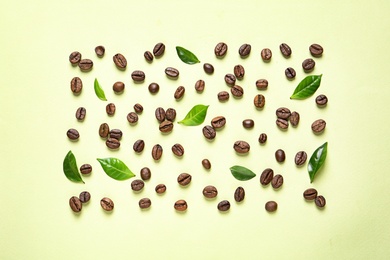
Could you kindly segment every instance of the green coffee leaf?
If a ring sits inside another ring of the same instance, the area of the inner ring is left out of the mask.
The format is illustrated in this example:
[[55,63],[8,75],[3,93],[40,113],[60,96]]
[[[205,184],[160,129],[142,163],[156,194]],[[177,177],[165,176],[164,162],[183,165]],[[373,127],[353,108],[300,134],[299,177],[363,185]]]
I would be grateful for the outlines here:
[[325,143],[316,149],[312,155],[309,161],[308,166],[308,171],[310,179],[311,184],[312,183],[318,171],[324,163],[327,155],[327,142],[325,142]]
[[198,63],[200,62],[196,56],[190,51],[182,47],[178,46],[176,46],[176,50],[179,57],[184,63],[189,64],[193,64]]
[[65,175],[70,181],[77,182],[84,182],[82,179],[77,166],[76,159],[72,151],[69,151],[65,157],[63,163],[63,171]]
[[96,96],[101,100],[106,101],[107,101],[106,96],[105,98],[105,94],[98,81],[96,77],[94,83],[94,88]]
[[135,174],[120,160],[116,158],[107,158],[101,159],[97,158],[103,169],[108,176],[116,180],[125,180],[135,176]]
[[311,75],[304,78],[298,85],[294,91],[294,92],[290,98],[291,99],[304,99],[309,97],[314,94],[319,87],[321,82],[322,74],[320,75]]
[[189,111],[184,119],[178,122],[180,124],[182,124],[188,126],[195,126],[199,125],[203,123],[207,114],[208,106],[200,104],[198,105],[196,105]]
[[244,181],[249,180],[255,177],[256,175],[256,174],[247,168],[246,168],[242,166],[235,165],[230,168],[230,170],[232,174],[237,180]]

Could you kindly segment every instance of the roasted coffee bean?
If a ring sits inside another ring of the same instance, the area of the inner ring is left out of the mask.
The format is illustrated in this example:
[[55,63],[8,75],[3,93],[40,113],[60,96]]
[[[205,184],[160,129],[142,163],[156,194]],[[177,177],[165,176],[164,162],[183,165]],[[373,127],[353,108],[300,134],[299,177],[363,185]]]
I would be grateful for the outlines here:
[[238,153],[241,154],[248,153],[250,151],[250,147],[249,143],[245,142],[247,141],[243,141],[239,140],[241,141],[236,141],[233,146],[234,150]]
[[154,145],[152,149],[152,153],[151,153],[154,160],[160,160],[162,156],[163,150],[162,146],[158,144],[157,144],[155,145]]
[[167,120],[160,123],[159,128],[159,130],[164,133],[167,133],[172,131],[173,130],[173,126],[174,126],[172,122]]
[[145,61],[152,62],[153,60],[153,54],[149,51],[145,51],[144,54],[144,58],[147,60]]
[[295,112],[292,112],[290,117],[289,119],[292,126],[295,127],[299,124],[300,118],[300,116],[298,112],[294,111]]
[[216,187],[212,186],[213,185],[209,185],[204,188],[202,194],[203,192],[203,195],[207,198],[214,198],[218,195],[218,191],[217,191]]
[[160,42],[161,43],[158,43],[154,46],[153,51],[153,53],[155,57],[159,57],[163,55],[165,51],[165,46],[164,44]]
[[183,146],[182,145],[177,143],[178,144],[174,144],[171,149],[172,149],[172,151],[175,155],[180,157],[183,156],[185,151]]
[[265,133],[261,133],[258,139],[259,143],[262,144],[266,143],[267,139],[267,135]]
[[137,103],[133,106],[133,107],[135,111],[137,114],[141,114],[143,111],[143,106],[141,104]]
[[322,95],[318,95],[315,100],[315,101],[318,106],[325,106],[327,104],[328,100],[328,99],[325,95],[321,94]]
[[174,206],[175,210],[180,211],[184,211],[186,210],[188,206],[186,201],[184,200],[179,200],[175,202]]
[[186,186],[191,182],[192,176],[190,174],[186,173],[181,173],[177,178],[177,182],[182,186]]
[[107,139],[106,142],[106,146],[111,149],[118,149],[120,146],[120,141],[118,139],[112,138],[111,137]]
[[239,51],[238,51],[240,56],[243,58],[247,57],[250,54],[251,50],[251,45],[249,44],[244,44],[240,46]]
[[315,203],[317,207],[321,208],[325,207],[326,203],[326,202],[325,198],[321,195],[318,195],[315,199]]
[[260,108],[260,109],[264,107],[265,103],[265,97],[261,94],[257,94],[254,99],[254,101],[253,101],[256,108]]
[[267,88],[268,86],[268,81],[265,79],[260,79],[256,81],[256,86],[258,90],[263,90]]
[[281,52],[283,56],[287,57],[291,56],[292,52],[291,48],[285,43],[282,43],[279,47]]
[[213,65],[212,65],[209,63],[205,63],[203,66],[204,71],[208,74],[212,74],[214,73],[214,69]]
[[106,123],[102,123],[99,128],[99,136],[103,138],[107,138],[110,130],[108,124]]
[[142,209],[146,209],[150,207],[151,205],[151,200],[148,198],[143,198],[139,200],[139,207]]
[[317,44],[312,44],[309,48],[310,53],[315,57],[318,57],[322,55],[323,51],[323,47],[321,45]]
[[158,184],[155,188],[156,193],[161,194],[165,192],[166,190],[166,185],[162,184]]
[[71,80],[70,85],[71,91],[75,94],[79,94],[81,91],[83,87],[83,85],[82,81],[79,77],[75,77]]
[[85,203],[89,201],[91,197],[90,193],[88,191],[84,191],[79,194],[79,198],[82,203]]
[[310,189],[305,190],[303,194],[303,197],[307,200],[313,200],[317,197],[317,193],[318,194],[316,189],[312,188],[308,188]]
[[278,206],[276,202],[274,201],[268,201],[265,205],[265,207],[266,211],[271,212],[275,212],[277,210],[277,206]]
[[234,197],[234,198],[236,202],[240,202],[244,200],[245,196],[245,192],[244,188],[240,187],[239,187],[235,190]]
[[195,84],[195,90],[198,92],[203,92],[204,88],[205,88],[205,84],[204,80],[198,80]]
[[138,115],[134,112],[130,112],[129,114],[128,112],[127,118],[126,116],[128,122],[131,124],[136,124],[138,121]]
[[131,183],[131,189],[134,191],[141,191],[144,187],[144,182],[142,180],[138,179],[137,180],[133,180]]
[[179,76],[179,71],[176,69],[172,67],[168,67],[165,69],[165,73],[168,77],[172,78],[176,78],[175,79]]
[[204,126],[202,130],[203,134],[206,139],[211,140],[215,138],[216,136],[216,132],[214,128],[208,125],[207,125],[205,126]]
[[92,171],[92,166],[89,164],[83,164],[82,166],[81,164],[80,171],[82,174],[90,174]]
[[110,103],[106,105],[106,113],[111,116],[115,114],[116,110],[116,107],[114,103]]
[[133,149],[136,153],[140,153],[144,150],[145,144],[143,140],[140,139],[136,141],[133,145]]
[[276,124],[280,129],[287,129],[289,125],[288,121],[284,119],[278,118],[277,117]]
[[273,170],[270,168],[266,168],[262,173],[260,177],[260,183],[263,185],[267,185],[272,181],[274,174]]
[[280,188],[283,184],[284,180],[283,181],[283,176],[279,174],[278,174],[274,176],[271,182],[272,187],[275,189],[276,189]]
[[247,119],[243,120],[242,124],[244,128],[248,128],[247,129],[255,127],[254,126],[254,121],[251,119]]
[[306,161],[307,159],[307,153],[304,151],[300,151],[295,155],[295,159],[294,160],[296,165],[299,166],[303,165]]
[[231,89],[231,92],[234,97],[239,98],[243,96],[244,92],[243,88],[242,87],[238,85],[234,85]]
[[133,80],[133,81],[138,82],[143,82],[145,79],[145,74],[144,72],[139,70],[136,70],[132,72],[131,76]]
[[114,204],[112,200],[106,197],[105,197],[101,199],[100,204],[102,208],[106,211],[112,211],[114,208]]
[[309,58],[307,59],[305,59],[302,63],[302,68],[303,68],[305,72],[309,72],[313,70],[315,66],[315,61],[313,59]]
[[158,107],[155,111],[155,116],[156,118],[160,123],[164,121],[166,116],[165,114],[166,114],[164,109],[162,107]]
[[79,132],[75,129],[72,128],[67,131],[67,135],[70,140],[76,140],[80,137]]
[[217,207],[219,211],[223,211],[224,212],[229,210],[230,208],[230,202],[228,200],[224,200],[220,202],[219,202],[217,206]]
[[245,74],[245,70],[243,66],[241,65],[236,65],[234,68],[234,74],[237,79],[243,79],[243,78]]
[[118,140],[122,140],[121,139],[123,135],[122,131],[119,129],[111,129],[109,133],[110,138],[114,138]]
[[126,68],[127,64],[127,60],[126,59],[122,54],[118,53],[113,56],[113,61],[117,67],[117,68],[122,69],[122,70]]
[[226,43],[221,42],[217,44],[214,50],[215,55],[218,57],[222,57],[227,53],[228,47]]
[[79,68],[83,71],[88,71],[92,69],[93,65],[93,64],[92,60],[88,59],[81,59],[79,63],[78,64]]
[[168,108],[165,113],[166,120],[168,120],[172,122],[175,120],[176,116],[176,110],[172,108]]
[[226,123],[226,118],[222,116],[218,116],[216,117],[215,117],[211,120],[211,124],[214,129],[218,129],[224,127]]
[[69,204],[71,209],[72,209],[73,212],[77,213],[81,211],[82,209],[82,204],[81,200],[77,197],[76,196],[72,196],[69,200]]
[[105,53],[105,47],[100,45],[100,46],[95,47],[95,53],[96,53],[98,57],[103,57]]
[[150,83],[148,87],[149,92],[153,94],[157,93],[159,90],[159,85],[156,83]]
[[84,120],[84,119],[86,115],[86,109],[83,107],[79,107],[76,111],[75,115],[76,119],[81,121]]
[[230,74],[226,74],[224,78],[225,81],[227,85],[232,86],[235,84],[236,80],[236,79],[235,75],[228,73]]
[[318,133],[319,133],[323,132],[326,126],[326,124],[325,120],[321,119],[317,119],[319,120],[314,121],[311,126],[313,132]]
[[185,88],[183,86],[179,86],[176,90],[174,94],[174,98],[177,100],[181,99],[184,95],[185,91]]
[[114,83],[113,86],[113,91],[116,93],[120,93],[124,91],[125,85],[123,82],[119,81],[118,81]]
[[142,180],[149,180],[151,177],[151,170],[147,167],[143,167],[140,171],[140,175]]
[[289,67],[287,69],[286,67],[285,74],[288,79],[292,79],[295,78],[296,74],[296,72],[293,68]]
[[81,59],[82,56],[80,52],[76,51],[72,52],[69,56],[69,60],[72,65],[75,65],[79,63]]
[[205,169],[209,170],[211,168],[211,164],[209,160],[207,159],[203,159],[202,161],[202,165]]
[[285,107],[281,107],[276,110],[276,116],[279,118],[288,120],[291,115],[291,111],[287,108]]
[[285,154],[284,150],[280,149],[278,149],[275,153],[275,158],[277,162],[284,162],[285,160]]
[[272,55],[272,53],[270,49],[268,48],[264,48],[261,52],[261,56],[264,61],[269,61],[271,59]]
[[217,96],[219,101],[223,102],[228,100],[230,96],[230,94],[226,91],[222,91],[220,92],[219,92]]

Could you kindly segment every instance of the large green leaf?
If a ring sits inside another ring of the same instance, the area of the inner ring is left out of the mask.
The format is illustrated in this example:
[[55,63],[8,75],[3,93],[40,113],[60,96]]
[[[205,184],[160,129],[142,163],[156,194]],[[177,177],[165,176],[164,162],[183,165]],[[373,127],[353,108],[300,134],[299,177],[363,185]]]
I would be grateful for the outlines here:
[[188,126],[195,126],[199,125],[203,123],[207,114],[208,106],[200,104],[198,105],[196,105],[189,111],[184,119],[178,122],[180,124],[182,124]]
[[107,100],[105,96],[104,90],[101,87],[97,79],[95,77],[94,86],[95,94],[96,94],[98,98],[104,101],[108,101]]
[[189,64],[195,64],[200,62],[196,56],[195,54],[194,54],[190,51],[182,47],[178,46],[176,46],[176,50],[179,57],[184,63]]
[[311,75],[304,78],[298,85],[294,91],[294,92],[290,98],[291,99],[304,99],[309,97],[314,94],[319,87],[321,82],[322,74],[320,75]]
[[245,167],[236,165],[230,168],[230,170],[232,174],[237,180],[244,181],[249,180],[255,177],[257,175],[249,169]]
[[135,174],[120,160],[116,158],[105,158],[101,159],[97,158],[103,169],[108,176],[116,180],[125,180],[135,176]]
[[308,171],[310,179],[311,184],[312,183],[318,171],[324,163],[327,156],[327,147],[328,143],[326,141],[325,143],[316,149],[312,155],[309,161],[308,166]]
[[82,179],[78,169],[76,159],[72,151],[69,151],[65,157],[63,163],[63,171],[66,177],[70,180],[74,182],[84,182]]

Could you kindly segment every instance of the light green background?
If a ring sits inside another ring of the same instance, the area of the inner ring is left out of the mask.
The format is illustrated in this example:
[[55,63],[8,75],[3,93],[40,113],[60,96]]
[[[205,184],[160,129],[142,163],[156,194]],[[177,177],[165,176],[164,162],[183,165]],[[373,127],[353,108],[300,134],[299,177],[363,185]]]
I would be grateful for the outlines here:
[[[38,1],[2,1],[0,12],[1,47],[0,52],[1,115],[0,234],[0,259],[315,259],[388,259],[390,251],[388,146],[389,54],[390,26],[389,1],[170,1]],[[213,142],[207,142],[201,134],[201,126],[189,128],[176,124],[172,134],[161,136],[153,111],[158,106],[176,108],[180,120],[194,104],[210,104],[205,124],[218,115],[226,116],[228,123]],[[301,68],[301,62],[310,56],[307,46],[316,42],[324,46],[325,51],[312,74],[323,74],[323,81],[317,93],[325,93],[329,98],[328,107],[318,109],[313,98],[302,101],[289,100],[289,96],[305,74]],[[95,159],[109,156],[121,158],[139,177],[139,170],[146,165],[152,169],[152,178],[141,193],[135,195],[130,188],[130,181],[118,182],[107,177]],[[292,161],[295,153],[301,149],[310,153],[325,141],[329,142],[329,152],[325,166],[311,185],[305,167],[297,168]],[[232,98],[226,103],[220,104],[215,97],[220,90],[229,90],[222,78],[237,64],[243,64],[247,74],[240,84],[246,89],[242,100]],[[71,183],[62,173],[62,160],[69,150],[74,151],[78,164],[91,163],[94,172],[84,179],[86,184]],[[123,130],[124,137],[119,151],[110,152],[96,133],[101,122]],[[275,109],[283,105],[301,113],[300,125],[283,133],[275,125]],[[282,189],[277,191],[259,184],[260,173],[267,166],[284,176],[285,183]],[[94,60],[94,69],[84,74],[69,64],[68,55],[75,50]],[[109,119],[105,113],[106,102],[99,101],[92,90],[94,77],[99,79],[109,100],[117,105],[117,114]],[[79,215],[73,214],[68,205],[68,199],[84,190],[91,191],[92,198]],[[260,93],[266,96],[266,107],[258,112],[252,104],[253,97],[259,92],[254,85],[255,80],[265,77],[270,81],[269,89]],[[320,210],[302,198],[302,192],[309,187],[315,187],[327,200],[326,209]],[[257,177],[247,182],[239,182],[232,177],[228,169],[235,164],[243,165],[257,172]],[[175,45],[184,46],[197,54],[202,63],[190,67],[176,58]],[[145,62],[142,53],[161,41],[167,46],[165,55],[151,64]],[[145,110],[136,126],[130,126],[125,118],[137,101],[145,106]],[[237,156],[231,145],[240,138],[252,144],[249,156]],[[70,91],[69,82],[73,76],[80,76],[85,84],[82,94],[76,98]],[[123,73],[114,67],[111,57],[119,51],[128,58],[128,68]],[[321,117],[329,123],[323,135],[315,136],[310,129],[310,123]],[[200,194],[206,184],[214,184],[219,190],[218,199],[208,201]],[[221,40],[229,45],[228,55],[222,60],[215,59],[213,48]],[[114,199],[115,209],[110,215],[102,211],[98,202],[104,195]],[[193,181],[188,188],[179,188],[175,178],[182,172],[193,174]],[[164,157],[157,164],[151,159],[150,150],[156,142],[164,147]],[[134,84],[129,76],[135,68],[147,72],[144,84]],[[237,51],[242,43],[251,43],[253,52],[245,61],[239,58]],[[187,149],[184,158],[176,159],[169,149],[177,141]],[[168,80],[162,71],[168,66],[177,67],[181,73],[177,81]],[[174,211],[173,202],[181,198],[188,200],[189,208],[183,215]],[[243,204],[234,203],[233,192],[240,185],[245,188],[247,195]],[[284,41],[294,49],[291,59],[282,58],[278,47]],[[70,142],[64,133],[71,127],[77,128],[82,136],[78,142]],[[132,145],[139,137],[146,141],[145,151],[139,156],[132,151]],[[116,96],[110,88],[117,79],[126,82],[126,91]],[[187,91],[183,100],[177,103],[173,98],[173,92],[179,84],[185,86]],[[228,213],[222,215],[216,208],[217,203],[224,199],[230,200],[232,207]],[[271,63],[262,63],[259,52],[266,47],[272,48],[273,56]],[[279,205],[278,211],[271,215],[263,209],[267,200],[276,200]],[[282,73],[289,65],[298,70],[295,81],[287,81]],[[87,118],[80,124],[73,115],[79,106],[87,107]],[[192,86],[200,77],[207,81],[204,94],[197,94]],[[149,196],[153,204],[148,211],[138,209],[138,199]],[[273,153],[279,148],[286,150],[287,160],[282,164],[276,163]],[[213,76],[206,75],[202,68],[203,61],[213,63],[216,69]],[[253,118],[257,125],[251,130],[242,129],[241,121],[246,118]],[[162,196],[155,195],[154,188],[159,182],[168,185],[167,193]],[[146,86],[154,81],[160,84],[160,92],[152,97]],[[106,54],[101,60],[95,56],[94,47],[100,44],[106,46]],[[262,131],[269,135],[268,143],[261,147],[256,140]],[[205,171],[199,162],[206,157],[212,162],[212,171]]]

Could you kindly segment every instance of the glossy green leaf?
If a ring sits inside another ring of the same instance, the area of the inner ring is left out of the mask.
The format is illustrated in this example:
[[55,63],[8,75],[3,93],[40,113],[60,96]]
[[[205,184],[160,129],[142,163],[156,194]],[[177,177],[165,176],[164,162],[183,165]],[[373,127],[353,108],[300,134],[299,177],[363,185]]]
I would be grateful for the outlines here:
[[291,99],[304,99],[309,97],[314,94],[319,87],[321,82],[322,74],[320,75],[311,75],[304,78],[298,85],[294,91],[294,92],[290,98]]
[[116,158],[107,158],[101,159],[97,158],[103,169],[108,176],[116,180],[125,180],[135,176],[135,174],[120,160]]
[[237,180],[244,181],[249,180],[255,177],[256,175],[256,174],[247,168],[246,168],[242,166],[235,165],[230,168],[230,170],[232,174]]
[[63,171],[65,175],[70,181],[77,182],[84,182],[82,179],[78,169],[76,159],[72,151],[69,151],[65,157],[63,163]]
[[207,114],[208,106],[200,104],[198,105],[196,105],[189,111],[184,119],[178,122],[180,124],[182,124],[188,126],[195,126],[199,125],[203,123]]
[[311,184],[312,183],[318,171],[324,163],[326,159],[327,155],[327,147],[328,143],[326,141],[325,143],[316,149],[312,155],[309,161],[308,166],[308,171],[310,179]]
[[95,78],[94,84],[94,88],[96,96],[101,100],[106,101],[107,101],[106,96],[105,98],[105,94],[99,83],[97,79]]
[[190,51],[182,47],[178,46],[176,46],[176,50],[179,57],[184,63],[189,64],[195,64],[200,62],[196,56],[195,54],[194,54]]

